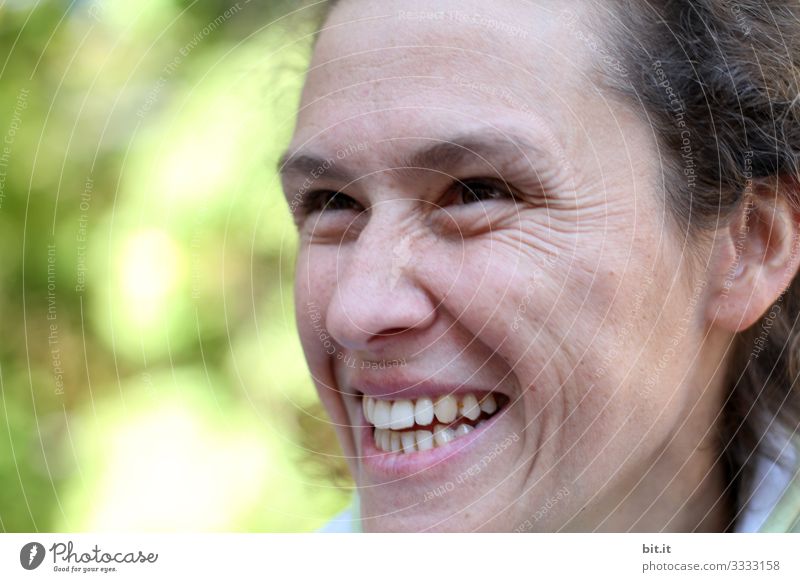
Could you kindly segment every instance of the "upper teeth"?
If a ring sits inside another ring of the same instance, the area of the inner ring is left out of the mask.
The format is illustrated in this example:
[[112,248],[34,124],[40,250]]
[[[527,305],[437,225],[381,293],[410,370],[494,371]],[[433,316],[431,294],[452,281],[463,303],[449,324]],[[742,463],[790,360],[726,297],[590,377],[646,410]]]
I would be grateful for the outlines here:
[[399,430],[410,428],[416,424],[420,426],[427,426],[433,423],[434,416],[441,423],[450,425],[458,416],[475,421],[484,412],[489,415],[497,411],[497,404],[493,394],[488,394],[479,402],[475,394],[466,394],[458,396],[448,395],[437,398],[435,402],[430,397],[422,397],[415,400],[407,399],[400,399],[392,401],[376,399],[368,396],[363,396],[363,406],[365,419],[379,429],[388,429]]

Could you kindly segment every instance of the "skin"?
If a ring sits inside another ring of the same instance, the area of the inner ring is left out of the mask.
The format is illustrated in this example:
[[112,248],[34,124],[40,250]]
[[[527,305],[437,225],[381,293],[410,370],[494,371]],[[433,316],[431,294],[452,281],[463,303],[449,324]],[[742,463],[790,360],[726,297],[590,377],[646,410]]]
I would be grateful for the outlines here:
[[[758,320],[796,272],[796,220],[780,204],[758,210],[770,228],[744,231],[724,225],[706,245],[690,241],[666,219],[658,146],[649,127],[624,103],[603,88],[587,22],[599,20],[587,3],[492,2],[490,14],[481,2],[445,0],[436,4],[437,17],[423,1],[346,1],[335,8],[316,44],[287,161],[309,154],[336,161],[309,179],[307,169],[284,167],[284,188],[301,236],[295,287],[299,332],[312,376],[335,428],[359,489],[365,531],[722,531],[734,514],[714,432],[725,393],[724,374],[732,335]],[[475,442],[426,470],[386,475],[365,463],[358,387],[365,382],[412,384],[426,381],[478,385],[508,396],[509,404]],[[416,152],[435,143],[459,143],[467,135],[464,160],[412,160]],[[339,191],[346,195],[326,209],[299,206],[297,192]],[[489,180],[476,201],[458,181]],[[452,18],[450,14],[491,16],[495,23],[514,23],[518,28]],[[501,448],[481,470],[457,479],[502,443]],[[403,362],[376,370],[363,363]]]

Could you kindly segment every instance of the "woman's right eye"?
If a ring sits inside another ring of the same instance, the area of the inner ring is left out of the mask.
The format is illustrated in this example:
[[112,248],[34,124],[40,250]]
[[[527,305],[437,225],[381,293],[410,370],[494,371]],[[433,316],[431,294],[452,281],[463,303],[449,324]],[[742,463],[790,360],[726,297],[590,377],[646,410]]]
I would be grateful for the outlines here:
[[303,208],[306,214],[310,214],[317,211],[322,212],[350,210],[360,212],[364,210],[360,203],[348,195],[341,192],[328,190],[328,191],[321,190],[307,194],[303,203]]

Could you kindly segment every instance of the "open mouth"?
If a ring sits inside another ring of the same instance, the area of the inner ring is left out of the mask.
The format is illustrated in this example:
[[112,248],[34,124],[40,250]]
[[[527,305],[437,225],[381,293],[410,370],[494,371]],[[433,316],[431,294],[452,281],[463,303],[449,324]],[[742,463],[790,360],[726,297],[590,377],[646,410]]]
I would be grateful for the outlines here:
[[415,399],[402,399],[392,400],[378,399],[364,395],[362,399],[364,417],[373,427],[373,440],[379,450],[407,454],[424,451],[443,446],[473,431],[501,410],[508,400],[504,395],[489,393],[482,395],[467,393],[455,395],[447,395],[435,398],[423,397]]

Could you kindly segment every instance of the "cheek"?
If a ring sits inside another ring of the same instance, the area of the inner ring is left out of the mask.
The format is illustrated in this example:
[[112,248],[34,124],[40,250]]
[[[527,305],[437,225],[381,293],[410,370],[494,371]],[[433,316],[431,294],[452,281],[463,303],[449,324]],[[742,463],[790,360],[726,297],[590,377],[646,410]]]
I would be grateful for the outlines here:
[[535,313],[543,308],[541,296],[544,288],[557,286],[549,273],[548,256],[544,253],[524,254],[514,243],[484,239],[450,243],[436,243],[417,255],[414,266],[416,278],[452,317],[464,325],[480,342],[509,356],[514,355],[502,347],[521,333]]
[[491,239],[474,240],[451,246],[439,245],[416,261],[417,276],[442,303],[441,307],[446,310],[478,340],[499,355],[518,372],[523,383],[534,379],[552,385],[564,381],[574,366],[579,365],[591,341],[605,332],[602,323],[614,295],[613,285],[592,271],[597,266],[589,264],[586,255],[576,258],[574,251],[550,250],[519,245],[519,237],[495,237]]
[[[672,284],[678,266],[659,262],[660,275],[653,274],[647,266],[653,264],[650,240],[631,244],[631,229],[621,229],[613,238],[606,232],[605,248],[583,248],[579,254],[565,243],[559,252],[549,253],[496,237],[492,240],[472,241],[450,248],[440,245],[417,262],[418,275],[438,297],[443,297],[443,307],[485,345],[499,354],[514,370],[522,387],[534,386],[526,396],[525,409],[537,415],[547,406],[551,415],[562,417],[572,413],[576,426],[591,423],[603,408],[605,412],[601,424],[619,428],[604,417],[621,419],[630,414],[632,403],[640,401],[649,361],[665,350],[663,336],[669,337],[670,322],[665,320],[662,312],[681,311],[681,306],[672,305],[666,293],[671,286],[681,288],[683,283]],[[442,269],[443,263],[453,268]]]
[[[316,328],[324,326],[326,312],[336,288],[336,249],[329,247],[313,247],[303,246],[298,253],[296,264],[294,291],[295,307],[299,331],[304,342],[304,347],[309,343],[308,347],[313,349],[313,342],[308,342],[308,337],[317,337]],[[320,321],[316,322],[312,321],[312,312],[321,317]]]
[[351,471],[356,474],[355,459],[357,455],[355,442],[351,431],[349,417],[337,388],[338,384],[333,374],[332,364],[341,352],[326,328],[325,323],[326,314],[332,295],[335,291],[336,274],[335,270],[336,248],[310,248],[302,246],[297,257],[294,289],[295,301],[295,312],[299,335],[309,369],[317,391],[338,435],[339,440],[351,466]]
[[335,267],[327,268],[330,253],[328,249],[311,249],[303,247],[298,254],[296,267],[294,291],[295,315],[300,339],[309,368],[323,398],[326,396],[324,386],[331,386],[330,369],[330,360],[336,356],[338,349],[325,324],[327,311],[331,297],[335,290]]
[[[582,353],[572,355],[571,377],[565,384],[566,407],[572,416],[570,438],[580,440],[579,449],[584,452],[603,449],[605,459],[639,458],[651,452],[664,441],[686,413],[686,397],[691,391],[691,364],[700,347],[701,328],[695,326],[693,316],[696,311],[692,301],[686,297],[687,281],[673,279],[679,268],[665,261],[658,263],[658,272],[652,272],[644,261],[632,254],[627,270],[614,285],[615,293],[605,303],[606,311],[587,321],[578,321],[573,335]],[[630,444],[644,442],[633,457]],[[577,436],[588,427],[584,437]]]

